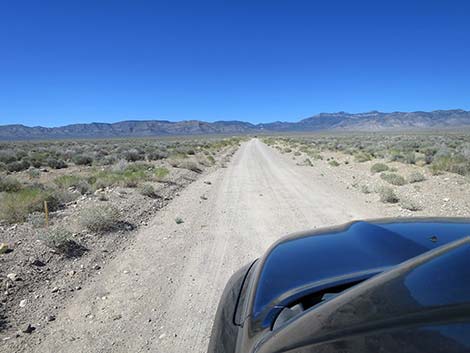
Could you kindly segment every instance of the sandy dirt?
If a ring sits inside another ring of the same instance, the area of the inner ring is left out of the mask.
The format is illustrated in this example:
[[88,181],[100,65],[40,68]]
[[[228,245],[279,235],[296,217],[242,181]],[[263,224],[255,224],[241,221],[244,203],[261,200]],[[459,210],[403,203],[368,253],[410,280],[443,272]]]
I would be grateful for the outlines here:
[[[134,242],[111,261],[66,304],[55,320],[20,343],[12,339],[3,343],[8,351],[43,352],[205,352],[217,304],[224,286],[230,275],[243,265],[263,254],[274,241],[289,233],[346,222],[354,219],[380,217],[390,215],[386,206],[368,202],[366,195],[351,192],[347,187],[314,168],[296,165],[292,159],[267,146],[257,139],[242,144],[228,166],[209,173],[191,184],[139,231]],[[178,216],[185,222],[180,224],[174,221]]]

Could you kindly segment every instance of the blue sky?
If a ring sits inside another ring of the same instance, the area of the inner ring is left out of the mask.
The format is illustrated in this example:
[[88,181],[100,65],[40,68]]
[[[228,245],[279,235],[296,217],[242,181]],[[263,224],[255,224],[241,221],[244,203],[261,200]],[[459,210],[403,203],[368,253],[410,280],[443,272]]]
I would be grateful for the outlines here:
[[470,109],[470,1],[406,1],[301,1],[291,0],[183,1],[95,0],[89,1],[5,0],[0,3],[0,124],[20,123],[28,125],[58,126],[71,123],[96,121],[109,122],[131,119],[200,120],[243,120],[257,123],[277,120],[294,121],[321,112],[347,111],[354,112],[375,110],[392,111],[428,110],[454,108]]

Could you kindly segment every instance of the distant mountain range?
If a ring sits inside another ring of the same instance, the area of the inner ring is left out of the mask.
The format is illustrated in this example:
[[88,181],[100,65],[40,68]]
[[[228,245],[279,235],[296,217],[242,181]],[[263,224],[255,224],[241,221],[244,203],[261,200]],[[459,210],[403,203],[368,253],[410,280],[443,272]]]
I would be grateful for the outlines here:
[[174,122],[159,120],[135,121],[125,121],[114,123],[100,123],[76,124],[50,128],[42,127],[28,127],[20,124],[0,126],[0,140],[62,139],[67,138],[97,138],[162,136],[181,135],[228,134],[235,134],[291,132],[334,131],[387,131],[470,128],[470,112],[462,110],[438,110],[430,112],[398,112],[386,113],[375,111],[353,114],[344,112],[332,113],[323,113],[295,122],[277,122],[258,124],[253,124],[241,121],[218,121],[212,123],[194,120]]

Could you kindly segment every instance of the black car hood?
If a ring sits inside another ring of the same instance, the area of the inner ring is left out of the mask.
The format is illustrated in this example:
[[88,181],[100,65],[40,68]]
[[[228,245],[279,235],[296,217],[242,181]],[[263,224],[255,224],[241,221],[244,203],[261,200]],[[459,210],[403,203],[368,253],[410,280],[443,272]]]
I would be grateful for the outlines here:
[[362,281],[390,269],[407,260],[470,234],[470,219],[450,219],[399,219],[352,222],[343,226],[294,235],[283,239],[274,245],[259,262],[254,275],[250,300],[245,312],[251,323],[251,329],[255,331],[270,329],[276,317],[283,308],[306,294],[342,284]]
[[470,236],[445,245],[404,262],[392,269],[351,288],[340,295],[311,310],[305,312],[292,322],[265,336],[256,346],[254,351],[261,353],[284,352],[319,352],[326,353],[342,351],[361,352],[456,352],[461,353],[470,351],[470,271]]

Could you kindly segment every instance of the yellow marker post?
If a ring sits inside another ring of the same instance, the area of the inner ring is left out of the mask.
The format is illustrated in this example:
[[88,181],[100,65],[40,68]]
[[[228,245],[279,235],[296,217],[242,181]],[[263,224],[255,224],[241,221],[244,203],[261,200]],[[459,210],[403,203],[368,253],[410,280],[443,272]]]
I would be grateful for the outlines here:
[[49,217],[48,206],[47,201],[44,201],[44,205],[45,217],[45,222],[46,228],[48,228],[49,222]]

